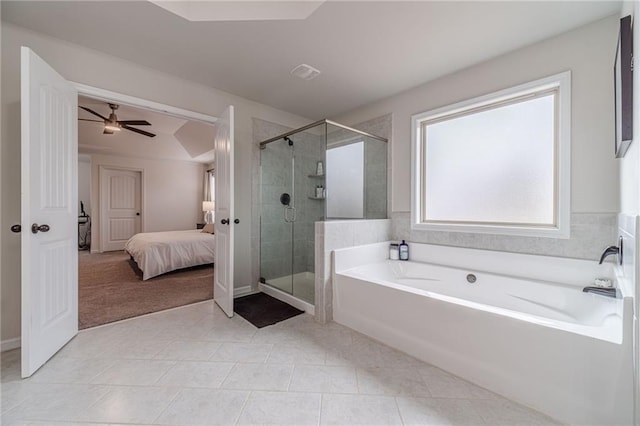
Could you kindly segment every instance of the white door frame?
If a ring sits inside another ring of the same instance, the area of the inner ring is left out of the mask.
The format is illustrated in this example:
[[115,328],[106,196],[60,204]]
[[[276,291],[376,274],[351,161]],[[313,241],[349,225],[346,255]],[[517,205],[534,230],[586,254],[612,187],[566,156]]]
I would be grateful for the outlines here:
[[[99,251],[100,253],[104,252],[104,245],[106,229],[104,218],[104,210],[105,206],[103,202],[103,198],[105,195],[103,192],[103,182],[106,170],[119,170],[136,172],[140,172],[140,232],[145,232],[145,216],[146,212],[145,197],[145,177],[144,168],[138,168],[103,164],[105,165],[100,164],[98,172],[98,195],[97,199],[99,208],[92,211],[93,216],[97,216],[99,225]],[[92,207],[94,204],[92,201]]]

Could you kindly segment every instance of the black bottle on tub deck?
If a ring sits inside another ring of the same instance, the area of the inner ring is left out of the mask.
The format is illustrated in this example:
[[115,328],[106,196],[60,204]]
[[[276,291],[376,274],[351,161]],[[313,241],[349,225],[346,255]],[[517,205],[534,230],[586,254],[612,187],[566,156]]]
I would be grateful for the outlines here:
[[402,242],[399,246],[399,259],[401,260],[408,261],[409,259],[409,247],[405,240],[402,240]]

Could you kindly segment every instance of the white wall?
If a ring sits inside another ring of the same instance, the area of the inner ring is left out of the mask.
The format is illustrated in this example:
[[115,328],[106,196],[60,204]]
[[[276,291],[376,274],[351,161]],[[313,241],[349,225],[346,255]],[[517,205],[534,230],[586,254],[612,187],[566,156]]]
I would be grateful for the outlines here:
[[410,210],[410,115],[433,109],[568,70],[572,70],[572,195],[571,204],[572,212],[609,213],[618,211],[619,201],[618,164],[612,155],[614,129],[612,72],[617,36],[618,17],[614,16],[588,25],[433,81],[413,89],[336,117],[336,121],[347,124],[360,122],[389,113],[393,114],[391,182],[392,188],[392,212],[406,212]]
[[20,336],[20,236],[9,232],[10,224],[20,222],[20,83],[19,70],[21,45],[29,46],[68,80],[210,115],[217,116],[230,104],[236,107],[235,135],[236,139],[235,202],[237,215],[241,222],[236,228],[235,251],[235,286],[239,287],[251,284],[251,246],[250,235],[251,213],[251,164],[252,118],[256,117],[295,128],[308,124],[310,120],[218,90],[200,85],[89,49],[40,34],[3,22],[1,32],[2,137],[0,174],[2,207],[1,216],[1,251],[2,255],[1,286],[2,306],[0,339],[4,340]]
[[206,169],[203,164],[191,162],[163,160],[156,160],[99,155],[92,155],[91,173],[92,201],[93,206],[91,247],[93,252],[100,251],[101,203],[99,173],[100,167],[108,167],[141,170],[143,176],[142,189],[142,232],[151,232],[196,229],[196,224],[201,222],[202,214],[203,174]]

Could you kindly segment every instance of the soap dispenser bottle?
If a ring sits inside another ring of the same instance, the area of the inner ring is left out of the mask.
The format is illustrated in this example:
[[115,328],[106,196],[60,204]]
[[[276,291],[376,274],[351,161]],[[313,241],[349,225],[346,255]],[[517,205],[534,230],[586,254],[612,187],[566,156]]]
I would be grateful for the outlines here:
[[409,259],[409,247],[405,240],[402,240],[402,242],[399,246],[399,259],[404,261],[408,261]]

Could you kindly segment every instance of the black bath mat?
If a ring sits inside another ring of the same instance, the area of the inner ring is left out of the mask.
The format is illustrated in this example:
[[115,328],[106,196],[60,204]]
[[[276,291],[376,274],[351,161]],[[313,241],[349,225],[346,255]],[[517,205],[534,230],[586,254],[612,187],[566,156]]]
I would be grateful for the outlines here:
[[234,311],[255,326],[261,328],[296,316],[305,312],[288,304],[270,296],[264,293],[258,293],[234,299]]

